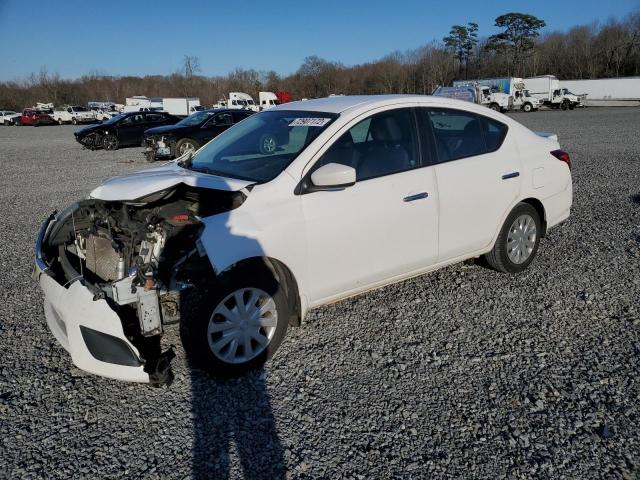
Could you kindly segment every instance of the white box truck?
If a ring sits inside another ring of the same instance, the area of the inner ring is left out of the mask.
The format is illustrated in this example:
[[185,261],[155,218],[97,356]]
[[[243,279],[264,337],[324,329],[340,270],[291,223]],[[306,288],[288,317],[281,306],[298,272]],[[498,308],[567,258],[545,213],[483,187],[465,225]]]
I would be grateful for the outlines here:
[[196,97],[181,97],[177,98],[163,98],[163,110],[175,116],[184,117],[188,116],[197,111],[205,110],[204,108],[200,103],[200,99]]
[[575,95],[566,88],[561,88],[559,79],[552,75],[545,75],[541,76],[531,77],[524,79],[525,86],[532,96],[536,97],[542,101],[544,105],[554,108],[561,108],[562,110],[573,109],[579,106],[584,106],[584,96]]
[[464,100],[486,106],[496,111],[506,112],[512,108],[512,100],[510,96],[504,93],[493,91],[491,86],[481,85],[476,81],[468,81],[458,81],[454,82],[452,87],[439,87],[435,89],[432,95]]
[[163,110],[163,99],[160,97],[132,96],[125,99],[125,105],[123,109],[124,112]]
[[457,80],[452,83],[454,87],[467,85],[470,83],[476,83],[481,86],[490,88],[491,92],[505,94],[511,97],[510,108],[516,109],[520,109],[526,112],[537,111],[541,103],[540,100],[533,96],[526,90],[524,80],[517,77],[502,77],[496,78],[479,79],[471,81],[467,80]]

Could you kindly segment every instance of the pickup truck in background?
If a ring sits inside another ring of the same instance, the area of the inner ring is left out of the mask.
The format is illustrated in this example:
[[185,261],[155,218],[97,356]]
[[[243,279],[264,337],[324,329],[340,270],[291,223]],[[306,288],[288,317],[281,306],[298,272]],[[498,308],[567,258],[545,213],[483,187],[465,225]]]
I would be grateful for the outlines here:
[[51,115],[54,121],[61,125],[70,123],[74,125],[85,123],[92,123],[97,120],[95,113],[82,106],[64,106],[58,109],[55,109]]
[[7,126],[14,125],[18,124],[21,114],[14,111],[4,110],[6,111],[0,111],[0,125]]

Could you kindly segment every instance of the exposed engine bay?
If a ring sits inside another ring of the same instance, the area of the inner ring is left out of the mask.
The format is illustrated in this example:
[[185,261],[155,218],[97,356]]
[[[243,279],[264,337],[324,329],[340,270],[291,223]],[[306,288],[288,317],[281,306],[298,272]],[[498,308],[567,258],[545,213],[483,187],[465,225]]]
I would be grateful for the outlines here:
[[43,253],[52,275],[63,286],[79,281],[92,292],[95,300],[104,299],[118,315],[128,340],[138,349],[145,362],[145,369],[154,384],[170,383],[172,379],[169,363],[173,355],[172,349],[161,353],[160,342],[164,324],[180,321],[180,293],[193,287],[195,279],[212,266],[199,242],[202,227],[201,218],[231,210],[241,205],[247,196],[241,191],[222,191],[179,184],[170,188],[133,201],[109,201],[89,199],[75,203],[58,215],[48,234]]
[[157,159],[168,158],[176,157],[176,144],[177,140],[175,136],[171,135],[162,135],[146,135],[143,141],[144,153],[147,161],[152,162]]

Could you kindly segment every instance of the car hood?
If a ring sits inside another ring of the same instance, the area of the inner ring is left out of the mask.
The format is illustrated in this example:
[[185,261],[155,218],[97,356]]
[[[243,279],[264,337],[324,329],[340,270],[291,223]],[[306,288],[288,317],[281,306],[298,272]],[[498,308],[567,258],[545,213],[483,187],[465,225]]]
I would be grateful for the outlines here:
[[173,134],[178,135],[181,133],[185,133],[188,131],[192,131],[193,127],[173,125],[168,125],[162,126],[152,128],[145,130],[144,135],[154,135]]
[[77,137],[81,137],[98,130],[104,130],[109,125],[101,124],[95,124],[97,125],[93,125],[85,127],[73,133]]
[[239,191],[255,182],[223,177],[197,172],[180,167],[175,160],[161,166],[144,170],[121,176],[116,176],[108,179],[90,193],[90,197],[106,201],[133,201],[154,193],[169,189],[181,183],[193,187],[206,188],[225,191]]

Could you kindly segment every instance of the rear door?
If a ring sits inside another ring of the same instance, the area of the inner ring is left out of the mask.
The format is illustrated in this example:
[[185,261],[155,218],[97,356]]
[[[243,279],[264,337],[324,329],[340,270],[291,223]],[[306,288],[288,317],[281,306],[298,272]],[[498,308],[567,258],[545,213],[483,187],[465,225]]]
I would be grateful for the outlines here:
[[497,120],[464,110],[431,108],[420,108],[421,134],[431,139],[437,164],[435,168],[439,198],[439,261],[444,261],[491,248],[491,243],[502,222],[504,215],[519,195],[520,189],[520,160],[515,142],[508,134],[508,126]]

